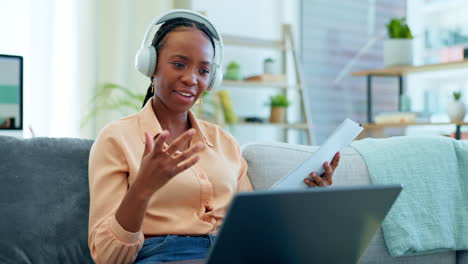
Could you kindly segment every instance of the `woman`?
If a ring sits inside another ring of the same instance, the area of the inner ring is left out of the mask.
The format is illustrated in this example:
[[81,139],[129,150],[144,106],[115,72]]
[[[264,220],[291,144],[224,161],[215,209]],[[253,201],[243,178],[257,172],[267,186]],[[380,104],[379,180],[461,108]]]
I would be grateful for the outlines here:
[[[136,114],[110,123],[101,132],[91,150],[89,168],[90,202],[89,245],[95,263],[154,263],[178,260],[204,258],[224,217],[230,201],[236,192],[253,191],[247,173],[247,165],[234,138],[217,126],[197,119],[189,110],[205,90],[214,86],[213,72],[220,63],[215,59],[221,51],[216,48],[215,40],[220,38],[210,22],[202,23],[205,19],[189,11],[177,11],[165,16],[166,20],[156,34],[151,45],[156,54],[155,70],[149,69],[151,81],[142,110]],[[331,165],[324,164],[325,173],[321,177],[314,173],[304,181],[310,186],[325,186],[331,184],[333,172],[340,160],[337,153]]]

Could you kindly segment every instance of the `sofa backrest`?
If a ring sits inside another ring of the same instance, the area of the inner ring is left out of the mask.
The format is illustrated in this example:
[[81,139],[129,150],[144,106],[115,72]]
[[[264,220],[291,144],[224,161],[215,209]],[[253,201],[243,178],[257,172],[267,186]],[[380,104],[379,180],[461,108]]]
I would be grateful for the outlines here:
[[11,137],[0,136],[0,263],[92,263],[87,243],[88,213],[89,205],[88,168],[88,156],[93,141],[88,140],[65,138],[38,138],[22,140]]
[[[242,146],[242,153],[248,164],[248,174],[255,190],[266,190],[276,182],[287,174],[300,164],[309,158],[319,148],[316,146],[296,145],[285,143],[254,143]],[[333,176],[334,186],[347,185],[365,185],[370,184],[370,180],[365,162],[360,154],[352,148],[346,148],[341,154],[340,163]]]

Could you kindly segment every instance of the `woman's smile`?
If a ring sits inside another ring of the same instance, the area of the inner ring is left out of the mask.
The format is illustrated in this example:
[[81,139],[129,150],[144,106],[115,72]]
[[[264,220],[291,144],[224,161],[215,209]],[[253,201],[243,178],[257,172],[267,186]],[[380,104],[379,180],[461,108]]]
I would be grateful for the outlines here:
[[195,99],[195,93],[189,91],[181,90],[174,90],[174,92],[177,98],[185,103],[192,103]]

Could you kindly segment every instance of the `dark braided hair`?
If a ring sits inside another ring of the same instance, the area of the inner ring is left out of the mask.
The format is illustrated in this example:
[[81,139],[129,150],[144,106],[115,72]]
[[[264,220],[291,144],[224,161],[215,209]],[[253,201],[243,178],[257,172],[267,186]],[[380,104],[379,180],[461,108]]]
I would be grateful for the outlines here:
[[[154,37],[151,45],[156,49],[157,56],[159,56],[159,52],[161,48],[165,45],[166,41],[165,42],[165,37],[168,33],[173,31],[177,31],[177,28],[182,27],[186,27],[195,28],[199,30],[205,34],[210,41],[213,47],[216,52],[214,41],[214,36],[203,23],[200,23],[189,19],[183,18],[175,18],[167,21],[159,28]],[[149,87],[148,87],[146,96],[143,103],[142,108],[143,108],[147,101],[154,95],[154,90],[152,93],[152,84],[154,79],[155,78],[151,77],[151,82]]]

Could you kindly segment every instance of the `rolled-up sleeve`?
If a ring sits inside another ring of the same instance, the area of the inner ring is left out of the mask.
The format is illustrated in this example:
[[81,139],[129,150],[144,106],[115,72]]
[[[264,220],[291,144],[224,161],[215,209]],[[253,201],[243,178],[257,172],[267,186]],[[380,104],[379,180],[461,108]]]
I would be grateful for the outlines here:
[[126,230],[121,226],[115,218],[115,214],[128,189],[128,172],[129,170],[119,136],[112,128],[106,127],[100,134],[93,145],[90,153],[89,162],[89,178],[90,200],[88,243],[92,257],[97,264],[102,263],[133,263],[143,244],[144,238],[142,231],[133,233]]

